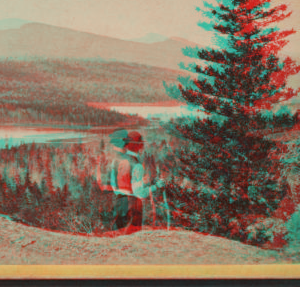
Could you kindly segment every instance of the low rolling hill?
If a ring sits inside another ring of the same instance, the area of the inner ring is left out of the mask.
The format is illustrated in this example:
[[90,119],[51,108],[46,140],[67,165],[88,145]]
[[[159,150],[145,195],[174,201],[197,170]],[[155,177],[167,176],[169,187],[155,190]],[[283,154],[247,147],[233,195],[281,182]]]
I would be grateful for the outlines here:
[[6,60],[0,61],[0,88],[1,100],[24,102],[35,101],[66,102],[70,103],[74,102],[78,103],[97,102],[131,102],[140,103],[147,102],[168,101],[171,99],[167,96],[162,82],[172,83],[177,82],[178,72],[156,67],[152,67],[143,65],[114,62],[98,61],[79,59],[47,59],[39,58],[25,61],[21,60]]

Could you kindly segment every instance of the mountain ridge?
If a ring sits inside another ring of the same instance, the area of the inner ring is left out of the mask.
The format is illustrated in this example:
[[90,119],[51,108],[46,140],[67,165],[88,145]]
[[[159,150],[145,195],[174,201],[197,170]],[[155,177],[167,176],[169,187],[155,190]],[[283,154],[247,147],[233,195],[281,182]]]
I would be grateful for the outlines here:
[[172,39],[168,39],[162,42],[154,43],[151,44],[128,41],[115,38],[88,33],[41,23],[27,23],[18,29],[6,30],[0,30],[0,56],[10,57],[31,56],[54,57],[85,58],[90,58],[99,57],[108,60],[112,60],[128,62],[179,70],[178,63],[184,61],[191,59],[182,55],[182,48],[186,47],[183,42]]
[[130,39],[128,40],[130,41],[144,43],[148,43],[146,44],[161,42],[166,40],[169,39],[169,38],[163,35],[155,33],[148,33],[142,37]]

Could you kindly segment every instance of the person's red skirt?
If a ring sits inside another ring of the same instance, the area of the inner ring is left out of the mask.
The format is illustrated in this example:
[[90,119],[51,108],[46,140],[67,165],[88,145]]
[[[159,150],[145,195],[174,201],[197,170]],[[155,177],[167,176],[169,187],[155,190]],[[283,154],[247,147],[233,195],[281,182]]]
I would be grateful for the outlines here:
[[114,222],[113,230],[119,229],[131,226],[140,227],[141,230],[143,219],[143,204],[142,200],[136,197],[122,194],[119,195],[117,195],[115,206],[114,218],[115,224]]

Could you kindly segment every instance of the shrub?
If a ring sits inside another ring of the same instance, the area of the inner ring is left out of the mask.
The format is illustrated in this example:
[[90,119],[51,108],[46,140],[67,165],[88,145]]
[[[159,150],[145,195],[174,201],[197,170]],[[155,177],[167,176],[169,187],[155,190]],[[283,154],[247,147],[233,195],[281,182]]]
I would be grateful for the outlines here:
[[255,223],[248,226],[246,230],[247,230],[247,238],[249,243],[256,245],[262,245],[268,248],[273,249],[281,249],[286,243],[285,237],[287,232],[284,221],[280,219],[270,218],[263,218],[255,221]]
[[286,238],[288,242],[287,252],[295,255],[300,256],[299,247],[300,249],[300,206],[298,205],[296,212],[292,215],[290,219],[286,224],[287,233]]
[[243,200],[230,201],[226,194],[220,194],[216,191],[203,185],[199,184],[197,188],[182,187],[182,183],[174,181],[169,183],[166,187],[167,193],[172,216],[172,226],[181,227],[187,229],[225,237],[254,245],[262,246],[264,245],[268,247],[277,249],[282,247],[285,243],[284,237],[286,233],[283,220],[270,218],[270,216],[266,210],[266,202],[262,200],[260,204],[251,205],[249,201]]

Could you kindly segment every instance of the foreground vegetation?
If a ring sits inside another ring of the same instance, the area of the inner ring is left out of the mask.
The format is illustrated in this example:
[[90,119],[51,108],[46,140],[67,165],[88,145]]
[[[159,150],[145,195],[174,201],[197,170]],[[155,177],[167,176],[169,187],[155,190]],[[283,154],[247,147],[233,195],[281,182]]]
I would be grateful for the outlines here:
[[[106,149],[103,140],[100,145],[90,144],[70,144],[66,145],[40,144],[23,144],[19,146],[0,150],[0,213],[7,214],[16,220],[35,226],[48,229],[74,232],[79,233],[96,233],[108,231],[110,224],[113,220],[114,196],[112,192],[108,197],[104,195],[105,191],[100,189],[96,181],[97,159],[101,155],[101,167],[102,175],[105,176],[105,171],[112,160],[112,155],[110,147]],[[165,211],[159,207],[163,199],[158,196],[156,205],[158,210],[156,216],[156,223],[153,223],[152,209],[150,202],[146,203],[147,212],[145,224],[165,225],[163,218]],[[143,160],[151,163],[149,173],[156,171],[154,159],[150,154],[144,153]],[[166,148],[166,141],[156,148]]]
[[[113,195],[107,197],[98,185],[96,179],[97,157],[101,157],[101,171],[104,177],[106,168],[112,159],[111,147],[103,142],[99,144],[28,144],[0,150],[0,213],[8,215],[15,220],[26,224],[51,230],[72,232],[78,234],[89,234],[100,235],[110,230],[114,209]],[[145,165],[147,173],[153,181],[160,177],[166,178],[167,184],[165,188],[171,215],[171,227],[174,227],[221,236],[254,245],[270,248],[281,249],[289,242],[296,242],[299,235],[295,225],[297,213],[291,217],[296,208],[293,197],[288,198],[289,190],[283,191],[281,196],[266,194],[266,198],[241,198],[230,202],[225,194],[218,194],[218,190],[185,177],[181,173],[182,162],[178,158],[176,154],[183,148],[199,148],[193,144],[173,136],[159,135],[156,130],[151,132],[156,134],[156,142],[150,141],[153,136],[150,131],[147,137],[148,146],[141,158]],[[167,214],[165,208],[162,189],[155,196],[155,213],[149,199],[146,203],[144,226],[149,226],[166,228],[167,224]],[[277,154],[281,158],[283,177],[285,170],[290,170],[291,164],[288,160],[295,151],[295,143],[291,143],[290,148]],[[272,197],[275,205],[268,205]]]

